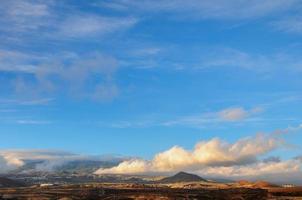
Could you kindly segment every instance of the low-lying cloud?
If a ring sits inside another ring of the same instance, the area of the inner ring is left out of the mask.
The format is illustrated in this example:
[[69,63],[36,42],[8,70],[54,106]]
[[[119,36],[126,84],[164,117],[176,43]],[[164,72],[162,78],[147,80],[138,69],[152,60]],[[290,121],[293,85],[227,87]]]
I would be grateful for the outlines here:
[[266,180],[274,182],[291,182],[297,179],[301,179],[301,172],[302,163],[295,159],[284,160],[286,161],[274,162],[264,162],[260,161],[250,165],[233,166],[225,167],[207,167],[197,171],[197,173],[205,175],[209,177],[222,177],[227,178],[240,179],[245,178],[243,179],[258,180]]
[[193,150],[187,150],[179,146],[175,146],[165,151],[159,153],[154,156],[152,160],[134,159],[130,159],[120,163],[120,164],[111,168],[100,168],[94,174],[149,174],[154,175],[175,173],[179,171],[187,171],[201,175],[210,178],[228,178],[237,180],[241,179],[258,180],[265,180],[279,183],[290,182],[300,183],[299,181],[302,177],[302,160],[299,156],[291,159],[283,160],[276,156],[267,156],[275,150],[286,146],[283,141],[275,133],[269,135],[259,134],[252,137],[240,139],[233,143],[229,143],[217,138],[211,139],[207,141],[202,141],[196,144]]
[[29,162],[35,162],[36,164],[33,169],[28,170],[43,171],[52,171],[59,167],[74,161],[96,161],[111,162],[115,163],[124,160],[124,158],[119,156],[104,155],[96,156],[84,155],[67,152],[63,151],[49,150],[0,150],[0,173],[7,173],[13,171],[11,170],[16,170],[24,166]]
[[107,169],[99,169],[95,174],[124,174],[157,173],[175,172],[184,170],[197,171],[203,168],[221,167],[242,166],[256,163],[258,161],[258,157],[266,154],[277,148],[282,146],[282,140],[273,136],[268,136],[263,134],[259,134],[254,137],[244,138],[232,143],[225,142],[218,138],[214,138],[207,141],[202,141],[196,144],[193,150],[187,150],[179,146],[175,146],[163,152],[156,154],[152,160],[148,161],[139,159],[129,160],[121,163],[117,166]]

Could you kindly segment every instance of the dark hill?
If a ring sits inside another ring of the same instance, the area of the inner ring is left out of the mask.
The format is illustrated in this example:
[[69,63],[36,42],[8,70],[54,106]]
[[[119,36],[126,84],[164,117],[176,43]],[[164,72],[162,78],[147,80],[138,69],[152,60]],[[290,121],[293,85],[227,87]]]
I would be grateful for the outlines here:
[[173,176],[164,178],[159,181],[161,183],[169,183],[186,182],[195,182],[204,181],[204,182],[208,181],[204,179],[197,175],[184,172],[180,172],[178,173]]
[[0,188],[3,187],[1,188],[10,187],[22,187],[26,185],[20,182],[9,179],[4,177],[0,177]]

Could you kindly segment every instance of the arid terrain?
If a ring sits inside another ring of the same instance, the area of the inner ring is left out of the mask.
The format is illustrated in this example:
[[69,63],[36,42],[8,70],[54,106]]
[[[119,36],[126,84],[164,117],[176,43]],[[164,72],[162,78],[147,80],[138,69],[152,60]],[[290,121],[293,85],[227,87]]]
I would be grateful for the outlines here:
[[95,200],[102,199],[226,199],[244,199],[249,200],[260,199],[267,199],[267,191],[262,189],[235,188],[221,189],[189,189],[173,188],[162,186],[130,185],[117,184],[119,185],[78,185],[58,186],[36,187],[2,189],[0,192],[2,199],[43,199],[47,200],[56,199],[91,199]]
[[85,185],[74,185],[52,186],[36,186],[16,188],[6,188],[0,189],[0,199],[4,199],[11,200],[15,199],[26,200],[53,200],[60,199],[64,200],[73,199],[89,199],[93,200],[106,199],[161,199],[202,199],[206,200],[210,199],[225,200],[266,200],[264,199],[273,200],[279,200],[302,199],[302,188],[290,188],[286,189],[282,188],[253,188],[237,187],[215,188],[193,188],[191,189],[178,187],[181,185],[176,185],[173,187],[166,185],[155,185],[133,184],[89,184]]
[[[76,183],[77,179],[70,179],[74,182],[64,183],[47,183],[33,182],[38,178],[33,176],[33,180],[22,185],[22,182],[5,178],[1,178],[2,186],[0,189],[0,199],[11,200],[63,200],[76,199],[74,200],[87,199],[95,200],[104,199],[153,199],[159,199],[163,200],[167,199],[190,199],[219,200],[294,200],[302,199],[302,187],[286,187],[273,184],[263,181],[252,182],[244,180],[235,182],[217,182],[204,179],[196,175],[181,172],[173,176],[167,177],[157,180],[148,180],[136,177],[115,179],[111,176],[106,179],[97,179],[93,182],[81,183]],[[61,179],[67,179],[62,176]],[[83,180],[88,180],[88,178]]]

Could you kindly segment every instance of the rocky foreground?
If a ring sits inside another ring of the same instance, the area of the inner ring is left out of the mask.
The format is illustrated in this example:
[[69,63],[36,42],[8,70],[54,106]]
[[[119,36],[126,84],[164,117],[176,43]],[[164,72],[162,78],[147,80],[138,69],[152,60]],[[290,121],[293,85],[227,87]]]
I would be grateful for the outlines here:
[[187,189],[175,188],[138,185],[113,185],[109,186],[99,185],[69,185],[67,186],[57,186],[35,187],[14,188],[0,189],[0,199],[5,199],[10,200],[14,199],[27,200],[54,200],[59,199],[63,200],[76,199],[88,199],[92,200],[107,199],[123,200],[128,199],[152,199],[154,200],[159,199],[163,200],[178,199],[192,199],[231,200],[263,200],[268,198],[268,191],[263,189],[245,188],[212,189]]
[[179,200],[186,199],[217,200],[293,200],[302,200],[302,187],[292,188],[255,188],[239,187],[217,188],[189,188],[173,187],[165,185],[126,184],[83,184],[81,185],[66,185],[56,186],[52,185],[44,186],[37,186],[13,188],[4,188],[0,189],[0,200],[79,200],[83,199],[98,200],[106,199],[109,200],[129,200],[133,199],[150,200],[173,200],[177,199]]

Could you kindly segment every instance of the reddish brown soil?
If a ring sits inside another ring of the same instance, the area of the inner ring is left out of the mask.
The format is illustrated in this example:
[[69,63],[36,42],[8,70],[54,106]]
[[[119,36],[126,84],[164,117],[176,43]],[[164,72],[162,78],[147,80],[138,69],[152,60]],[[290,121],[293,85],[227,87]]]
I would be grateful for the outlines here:
[[119,187],[110,188],[91,186],[72,185],[68,186],[37,187],[28,188],[10,189],[0,189],[0,199],[7,199],[34,200],[38,199],[43,200],[52,200],[65,198],[66,199],[89,199],[93,200],[106,199],[124,200],[139,199],[151,199],[155,200],[159,199],[164,200],[181,199],[226,200],[263,200],[267,199],[268,194],[266,190],[259,189],[243,188],[217,189],[179,189],[147,187],[143,188],[127,188]]

